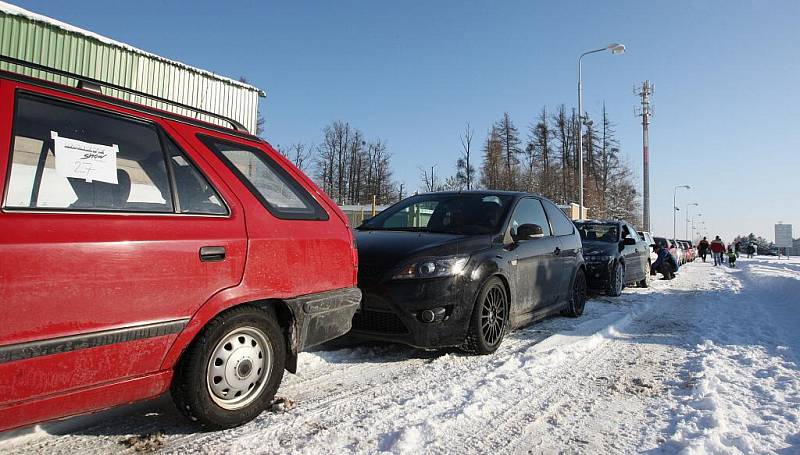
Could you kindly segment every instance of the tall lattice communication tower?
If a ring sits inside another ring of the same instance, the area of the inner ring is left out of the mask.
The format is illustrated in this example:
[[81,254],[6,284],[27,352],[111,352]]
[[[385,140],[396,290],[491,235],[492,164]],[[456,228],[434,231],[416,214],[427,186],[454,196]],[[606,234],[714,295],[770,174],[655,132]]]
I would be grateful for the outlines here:
[[643,225],[643,230],[652,232],[650,222],[650,202],[649,179],[649,129],[650,117],[654,115],[653,107],[649,99],[654,92],[654,86],[649,80],[645,80],[642,85],[634,88],[634,94],[640,97],[641,106],[635,108],[635,115],[642,118],[643,138],[643,215],[642,219]]

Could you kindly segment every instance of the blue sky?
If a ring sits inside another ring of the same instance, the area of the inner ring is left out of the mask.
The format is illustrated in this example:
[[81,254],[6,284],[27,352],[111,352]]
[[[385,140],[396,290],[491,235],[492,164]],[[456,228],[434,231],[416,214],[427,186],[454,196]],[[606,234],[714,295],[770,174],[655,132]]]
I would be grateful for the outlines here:
[[445,1],[188,2],[148,1],[11,1],[15,4],[164,56],[233,77],[243,75],[269,94],[261,109],[267,121],[265,135],[271,143],[319,142],[322,128],[333,120],[346,120],[370,136],[388,141],[397,178],[412,189],[418,186],[419,167],[437,164],[437,172],[451,174],[460,149],[458,134],[469,120],[480,143],[490,125],[507,111],[522,131],[544,107],[576,104],[576,58],[581,52],[618,41],[627,45],[626,55],[595,54],[584,59],[585,109],[596,116],[604,101],[617,128],[623,151],[641,181],[641,125],[632,112],[637,101],[631,88],[648,78],[656,84],[655,115],[651,127],[651,191],[653,230],[660,235],[672,233],[672,186],[690,184],[693,190],[679,192],[679,237],[683,237],[684,204],[695,201],[711,236],[755,232],[772,240],[774,222],[794,223],[796,237],[800,235],[800,36],[797,32],[800,1],[619,2]]

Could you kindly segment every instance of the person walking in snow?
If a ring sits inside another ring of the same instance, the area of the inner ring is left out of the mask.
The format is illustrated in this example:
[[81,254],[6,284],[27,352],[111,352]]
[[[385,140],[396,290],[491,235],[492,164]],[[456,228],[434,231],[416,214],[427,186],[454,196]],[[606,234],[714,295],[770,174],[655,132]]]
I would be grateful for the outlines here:
[[726,249],[725,245],[718,234],[710,244],[710,248],[714,259],[714,266],[723,264],[723,255]]
[[753,256],[755,253],[755,245],[751,243],[751,244],[748,245],[746,249],[748,259],[749,258],[753,258]]
[[651,275],[655,275],[656,273],[660,273],[663,275],[662,280],[672,280],[679,267],[675,259],[669,251],[660,244],[655,244],[653,247],[654,251],[657,255],[657,259],[651,266]]
[[706,262],[706,257],[708,253],[709,247],[709,243],[706,237],[702,237],[704,238],[698,243],[698,250],[699,254],[704,262]]
[[741,250],[741,243],[740,241],[736,241],[735,243],[734,250],[736,257],[738,258],[739,255]]

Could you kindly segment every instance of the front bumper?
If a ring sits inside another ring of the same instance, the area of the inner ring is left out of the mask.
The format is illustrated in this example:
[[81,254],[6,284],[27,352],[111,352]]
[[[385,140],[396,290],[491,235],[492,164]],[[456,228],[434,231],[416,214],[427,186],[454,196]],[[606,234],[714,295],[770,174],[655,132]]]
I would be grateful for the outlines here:
[[361,289],[354,287],[306,295],[291,299],[286,301],[294,316],[295,325],[292,331],[290,350],[295,354],[313,346],[343,335],[350,330],[353,316],[359,306],[362,296]]
[[[457,346],[463,344],[472,313],[476,294],[479,284],[465,276],[456,276],[430,279],[396,280],[370,284],[363,284],[363,300],[358,312],[354,315],[352,334],[359,338],[403,343],[417,348],[430,349]],[[428,310],[436,310],[444,308],[444,312],[432,322],[423,322],[423,311]]]
[[604,262],[586,262],[587,278],[587,285],[589,289],[596,290],[605,290],[608,286],[612,268],[613,261]]

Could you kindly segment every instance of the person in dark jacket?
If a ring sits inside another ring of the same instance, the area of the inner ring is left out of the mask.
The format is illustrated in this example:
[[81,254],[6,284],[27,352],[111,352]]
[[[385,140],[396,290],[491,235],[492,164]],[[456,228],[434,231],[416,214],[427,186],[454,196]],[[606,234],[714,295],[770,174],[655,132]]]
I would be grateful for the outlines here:
[[670,280],[674,278],[679,266],[670,252],[660,244],[656,244],[653,248],[657,255],[657,259],[651,266],[651,274],[661,273],[663,275],[662,279],[666,280]]
[[754,244],[752,244],[752,243],[748,245],[746,249],[748,258],[753,258],[754,253],[755,255],[755,249],[756,251]]
[[698,243],[698,250],[699,254],[704,262],[706,262],[706,257],[708,253],[709,249],[709,243],[706,237],[702,237],[704,238]]

